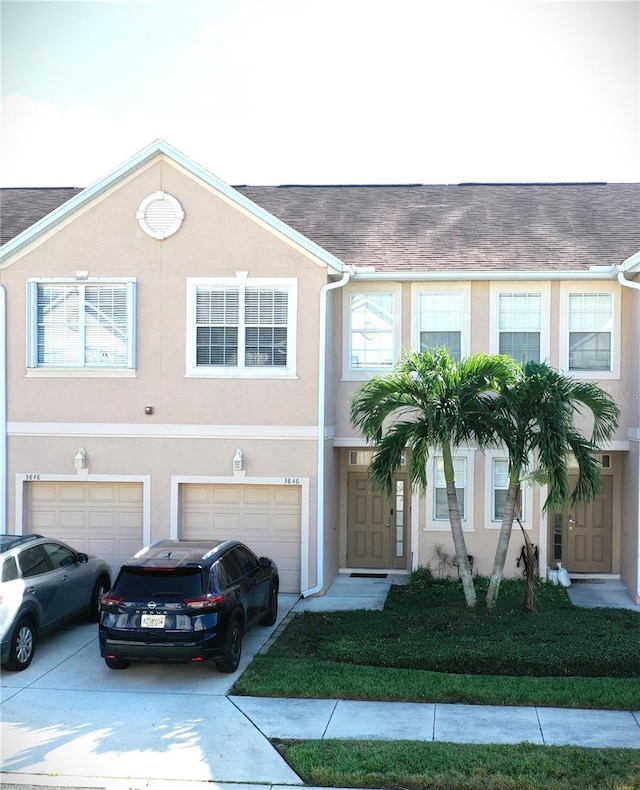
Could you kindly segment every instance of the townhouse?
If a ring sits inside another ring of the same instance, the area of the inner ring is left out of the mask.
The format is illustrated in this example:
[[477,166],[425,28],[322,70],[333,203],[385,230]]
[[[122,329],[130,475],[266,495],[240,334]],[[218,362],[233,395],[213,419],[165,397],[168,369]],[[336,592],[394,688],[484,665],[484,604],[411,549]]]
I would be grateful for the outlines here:
[[[349,400],[363,380],[391,369],[404,350],[446,345],[458,357],[482,351],[544,360],[576,378],[597,382],[617,400],[623,414],[616,436],[601,451],[603,489],[596,503],[542,515],[545,489],[525,488],[523,522],[539,551],[542,576],[559,561],[575,576],[619,576],[639,603],[640,461],[640,184],[299,186],[229,186],[162,140],[154,143],[88,188],[1,190],[0,306],[2,311],[0,406],[0,511],[6,533],[44,532],[109,559],[114,568],[145,543],[161,538],[239,537],[280,565],[283,592],[321,593],[338,573],[407,572],[452,551],[439,456],[431,454],[427,494],[410,490],[406,472],[399,470],[392,499],[370,488],[367,471],[373,453],[349,423]],[[467,544],[477,574],[490,573],[506,490],[506,456],[499,447],[483,454],[473,446],[457,448],[455,459]],[[515,576],[522,538],[515,530],[506,571]]]

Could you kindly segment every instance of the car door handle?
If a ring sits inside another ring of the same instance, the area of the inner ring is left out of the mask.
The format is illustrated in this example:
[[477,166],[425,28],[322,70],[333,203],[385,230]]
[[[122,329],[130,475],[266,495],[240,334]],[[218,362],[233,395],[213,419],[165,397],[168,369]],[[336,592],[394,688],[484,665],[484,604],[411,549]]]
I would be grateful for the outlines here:
[[37,591],[36,588],[35,588],[32,587],[27,589],[27,592],[32,595],[35,595]]
[[61,576],[61,581],[64,582],[68,581],[68,577],[69,578],[66,574],[62,577]]

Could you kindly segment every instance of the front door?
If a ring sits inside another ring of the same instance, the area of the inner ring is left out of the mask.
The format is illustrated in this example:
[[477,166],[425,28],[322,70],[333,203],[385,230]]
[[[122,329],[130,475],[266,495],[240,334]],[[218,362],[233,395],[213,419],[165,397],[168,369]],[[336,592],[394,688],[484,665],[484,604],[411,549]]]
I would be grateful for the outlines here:
[[[602,488],[597,498],[592,502],[579,504],[566,510],[565,517],[567,539],[567,567],[570,572],[579,573],[610,573],[612,569],[612,527],[613,477],[603,476]],[[577,479],[574,475],[570,480],[571,491],[575,487]]]
[[371,487],[367,472],[348,472],[347,543],[347,565],[352,568],[377,569],[406,568],[407,545],[406,534],[407,525],[406,510],[408,505],[406,475],[396,475],[394,499],[390,500],[384,493],[375,490]]

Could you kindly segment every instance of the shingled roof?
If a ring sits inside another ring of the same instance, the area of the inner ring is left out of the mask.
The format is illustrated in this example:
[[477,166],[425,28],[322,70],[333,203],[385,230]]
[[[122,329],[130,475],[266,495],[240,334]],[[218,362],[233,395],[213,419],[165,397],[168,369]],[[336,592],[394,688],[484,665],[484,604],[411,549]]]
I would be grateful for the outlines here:
[[[282,186],[238,186],[236,190],[347,264],[357,266],[374,266],[377,272],[419,272],[454,270],[572,271],[619,264],[640,249],[640,184],[474,184],[466,185]],[[4,243],[79,192],[77,188],[41,189],[14,189],[0,189],[2,228],[1,238]]]

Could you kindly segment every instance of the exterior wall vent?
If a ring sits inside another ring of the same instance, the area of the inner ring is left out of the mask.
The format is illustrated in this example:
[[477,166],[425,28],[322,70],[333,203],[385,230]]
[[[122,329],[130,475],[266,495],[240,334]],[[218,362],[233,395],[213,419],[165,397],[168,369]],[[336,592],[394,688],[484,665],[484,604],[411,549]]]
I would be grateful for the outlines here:
[[162,240],[176,233],[180,227],[184,218],[184,212],[178,200],[169,194],[162,191],[158,191],[143,200],[136,214],[140,226],[144,232],[155,239]]

